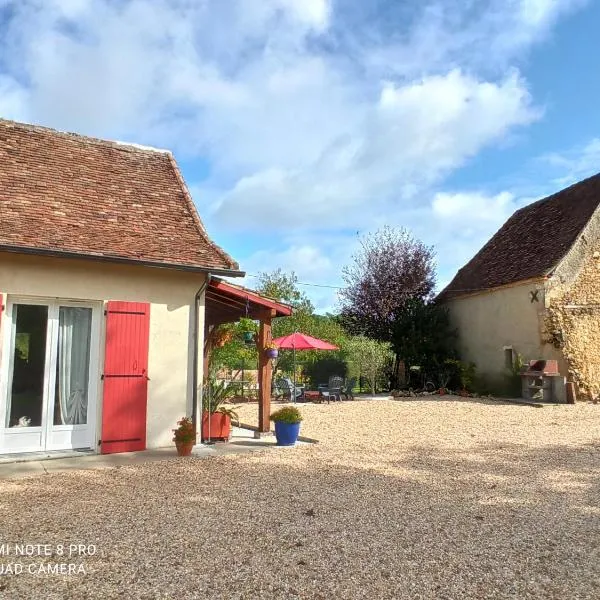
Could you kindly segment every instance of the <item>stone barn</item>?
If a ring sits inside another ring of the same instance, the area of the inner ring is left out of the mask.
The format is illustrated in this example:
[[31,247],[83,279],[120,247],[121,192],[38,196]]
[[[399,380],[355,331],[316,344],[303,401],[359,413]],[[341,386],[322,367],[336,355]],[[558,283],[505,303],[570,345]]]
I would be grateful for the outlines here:
[[449,308],[451,321],[458,331],[461,359],[475,363],[478,373],[489,380],[497,381],[506,376],[517,355],[528,361],[542,359],[557,359],[560,374],[574,386],[569,386],[579,399],[596,399],[600,393],[600,173],[516,211],[500,229],[458,273],[437,298]]

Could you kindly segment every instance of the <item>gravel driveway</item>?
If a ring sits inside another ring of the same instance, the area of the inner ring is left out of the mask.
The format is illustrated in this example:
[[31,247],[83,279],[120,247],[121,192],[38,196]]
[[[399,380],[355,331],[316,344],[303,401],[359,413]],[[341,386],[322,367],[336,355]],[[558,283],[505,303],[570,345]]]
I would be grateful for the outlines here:
[[[82,544],[97,547],[94,556],[0,557],[0,565],[20,560],[26,567],[24,573],[0,577],[0,598],[243,598],[439,598],[600,598],[600,405],[533,407],[451,398],[402,401],[362,401],[303,406],[303,433],[321,440],[319,445],[203,460],[179,459],[111,470],[71,472],[15,481],[0,481],[3,544],[49,544],[55,552],[57,545]],[[83,565],[86,575],[27,574],[28,564],[62,563]],[[256,420],[256,406],[243,406],[243,420]]]

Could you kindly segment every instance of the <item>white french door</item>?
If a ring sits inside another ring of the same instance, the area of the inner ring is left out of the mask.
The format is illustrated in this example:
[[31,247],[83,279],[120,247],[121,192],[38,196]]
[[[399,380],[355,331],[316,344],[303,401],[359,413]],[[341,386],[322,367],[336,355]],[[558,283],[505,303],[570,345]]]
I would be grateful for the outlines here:
[[95,443],[96,399],[98,377],[99,323],[100,305],[92,303],[8,297],[3,328],[3,343],[0,397],[0,453],[93,448]]

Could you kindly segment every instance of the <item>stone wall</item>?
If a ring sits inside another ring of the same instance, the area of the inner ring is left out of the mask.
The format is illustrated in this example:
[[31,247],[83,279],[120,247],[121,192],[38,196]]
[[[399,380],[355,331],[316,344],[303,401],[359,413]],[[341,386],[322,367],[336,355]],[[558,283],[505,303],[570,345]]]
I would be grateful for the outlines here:
[[600,229],[598,216],[595,215],[569,253],[557,268],[547,285],[546,296],[545,341],[549,344],[560,349],[568,363],[569,377],[577,386],[578,399],[597,399],[600,395]]

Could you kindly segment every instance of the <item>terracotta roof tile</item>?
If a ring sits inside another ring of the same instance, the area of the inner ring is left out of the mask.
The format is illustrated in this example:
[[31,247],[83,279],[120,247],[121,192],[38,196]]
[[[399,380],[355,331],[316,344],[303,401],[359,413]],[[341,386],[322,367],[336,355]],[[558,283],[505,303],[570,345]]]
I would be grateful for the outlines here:
[[237,263],[209,239],[176,164],[170,152],[90,138],[0,119],[0,248],[14,247],[42,253],[47,251],[155,263],[175,267],[238,270]]
[[600,173],[544,199],[533,203],[515,212],[501,228],[467,264],[460,269],[452,281],[437,297],[442,300],[476,291],[484,290],[528,279],[545,276],[550,273],[567,253],[592,216],[600,202]]

